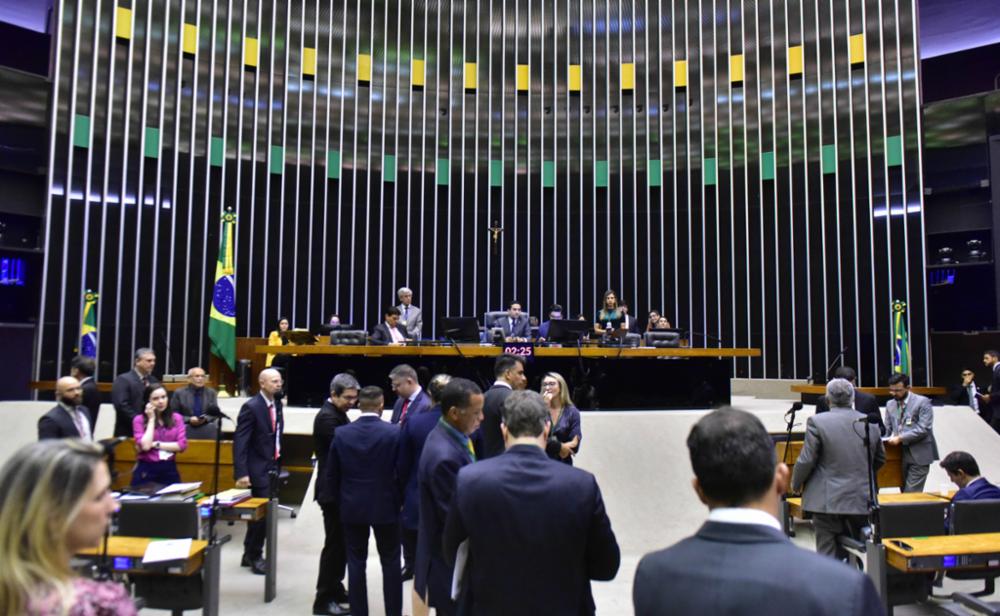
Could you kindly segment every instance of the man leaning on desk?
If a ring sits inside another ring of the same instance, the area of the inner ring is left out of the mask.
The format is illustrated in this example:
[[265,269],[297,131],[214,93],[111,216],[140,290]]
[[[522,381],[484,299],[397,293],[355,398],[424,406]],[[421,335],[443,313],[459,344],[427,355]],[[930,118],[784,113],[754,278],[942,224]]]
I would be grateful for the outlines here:
[[384,310],[384,321],[375,326],[370,337],[370,343],[374,345],[401,346],[407,341],[407,335],[405,330],[400,323],[400,309],[394,306],[390,306]]

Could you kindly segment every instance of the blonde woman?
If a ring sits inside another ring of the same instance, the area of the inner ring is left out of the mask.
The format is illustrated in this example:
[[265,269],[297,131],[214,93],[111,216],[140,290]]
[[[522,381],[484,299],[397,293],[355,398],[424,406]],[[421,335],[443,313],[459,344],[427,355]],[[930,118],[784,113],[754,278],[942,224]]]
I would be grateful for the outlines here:
[[122,585],[77,577],[70,567],[70,558],[81,549],[98,546],[116,506],[110,492],[111,479],[100,446],[73,439],[42,441],[28,445],[17,451],[0,472],[0,614],[27,614],[33,616],[130,616],[136,614],[135,606]]
[[550,458],[572,465],[572,456],[578,452],[580,442],[582,438],[580,416],[580,412],[573,404],[570,398],[566,381],[559,373],[551,372],[545,375],[541,383],[541,393],[549,408],[551,420],[551,427],[546,451]]

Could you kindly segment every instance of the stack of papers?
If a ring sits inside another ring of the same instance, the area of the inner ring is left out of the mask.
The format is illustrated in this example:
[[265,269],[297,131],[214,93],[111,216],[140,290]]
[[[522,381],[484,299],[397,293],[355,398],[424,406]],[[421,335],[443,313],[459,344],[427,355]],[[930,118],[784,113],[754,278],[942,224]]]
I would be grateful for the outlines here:
[[180,539],[151,541],[148,545],[143,557],[142,563],[145,564],[173,562],[186,560],[191,551],[192,541],[191,537],[186,539]]
[[231,506],[248,499],[251,497],[251,489],[242,489],[234,488],[218,493],[217,498],[218,503],[223,506]]
[[171,484],[155,492],[157,496],[176,495],[183,497],[189,497],[198,493],[203,482],[192,482],[188,483],[177,483]]

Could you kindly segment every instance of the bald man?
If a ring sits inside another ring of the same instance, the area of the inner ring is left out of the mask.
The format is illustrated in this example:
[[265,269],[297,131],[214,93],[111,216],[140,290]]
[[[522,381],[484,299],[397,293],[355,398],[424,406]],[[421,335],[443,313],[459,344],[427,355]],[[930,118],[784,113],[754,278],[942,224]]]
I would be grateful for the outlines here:
[[80,383],[75,377],[61,377],[56,384],[56,399],[58,404],[38,420],[38,440],[69,438],[80,438],[90,441],[94,439],[87,410],[81,406],[82,398],[82,388]]
[[187,438],[192,439],[215,439],[215,425],[208,425],[209,418],[206,414],[207,410],[213,407],[218,407],[218,396],[215,390],[206,386],[207,374],[203,368],[196,366],[189,369],[188,373],[188,386],[174,392],[170,400],[170,409],[174,412],[182,415],[187,426]]
[[[281,448],[280,440],[283,429],[282,402],[282,377],[276,369],[262,370],[259,376],[259,393],[246,401],[240,409],[233,441],[234,476],[237,488],[250,488],[254,497],[270,497],[269,474],[277,471]],[[259,575],[267,574],[267,565],[263,558],[263,547],[266,531],[266,520],[248,523],[241,566],[251,567],[252,572]]]

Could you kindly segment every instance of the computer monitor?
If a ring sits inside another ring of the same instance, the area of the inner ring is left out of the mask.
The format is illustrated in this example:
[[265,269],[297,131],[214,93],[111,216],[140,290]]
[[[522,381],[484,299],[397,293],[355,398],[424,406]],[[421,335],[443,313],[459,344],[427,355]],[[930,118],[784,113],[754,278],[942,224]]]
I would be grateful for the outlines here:
[[576,343],[591,331],[592,324],[586,321],[571,319],[553,319],[549,321],[549,335],[548,340],[552,342],[563,343]]
[[199,538],[199,519],[197,505],[194,501],[172,501],[150,500],[148,501],[121,501],[118,516],[118,535],[126,536],[172,538]]
[[474,317],[442,317],[442,335],[447,339],[456,342],[480,342],[480,334],[478,320]]

